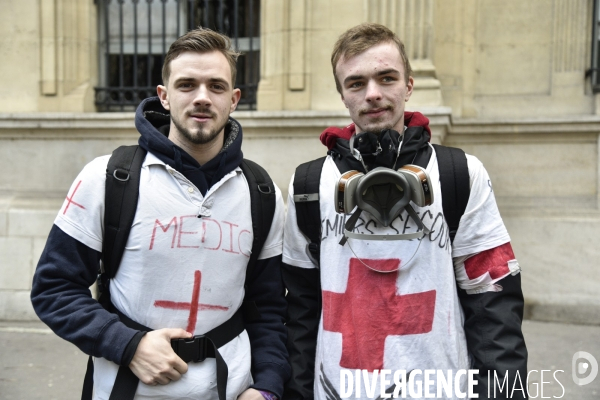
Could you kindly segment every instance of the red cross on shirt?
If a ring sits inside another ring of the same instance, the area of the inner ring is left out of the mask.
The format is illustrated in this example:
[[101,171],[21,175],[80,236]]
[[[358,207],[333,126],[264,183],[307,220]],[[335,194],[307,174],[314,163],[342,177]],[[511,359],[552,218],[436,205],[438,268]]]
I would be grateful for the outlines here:
[[[341,368],[374,370],[383,368],[383,360],[385,339],[391,335],[403,335],[427,333],[432,330],[436,294],[435,290],[418,293],[401,295],[397,294],[396,282],[399,272],[385,273],[377,272],[367,268],[356,257],[350,260],[348,283],[345,294],[323,291],[323,326],[326,331],[342,333],[342,354],[340,364]],[[390,271],[398,268],[400,259],[384,259],[382,260],[363,260],[367,265],[371,265],[382,271]]]
[[216,310],[227,311],[229,307],[205,304],[200,303],[201,271],[195,271],[194,276],[194,284],[191,302],[177,302],[165,300],[158,300],[154,302],[154,306],[164,308],[178,310],[189,310],[188,324],[186,331],[193,334],[195,329],[198,313],[201,310]]
[[63,212],[63,216],[67,211],[70,205],[73,204],[78,207],[85,209],[85,207],[84,206],[73,201],[73,198],[79,187],[82,182],[81,179],[77,184],[72,193],[70,197],[67,195],[66,199],[68,203],[67,204]]

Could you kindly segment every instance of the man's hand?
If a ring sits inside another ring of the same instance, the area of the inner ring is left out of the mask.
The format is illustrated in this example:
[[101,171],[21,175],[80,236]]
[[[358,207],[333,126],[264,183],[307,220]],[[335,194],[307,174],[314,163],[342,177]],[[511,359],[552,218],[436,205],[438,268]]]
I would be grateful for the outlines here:
[[192,338],[191,334],[182,329],[171,329],[167,328],[153,331],[146,333],[141,340],[137,348],[133,358],[129,366],[132,371],[144,384],[151,385],[161,384],[165,385],[172,381],[180,379],[182,374],[186,373],[188,369],[187,365],[173,350],[170,343],[171,339],[182,338]]
[[246,390],[238,397],[238,400],[264,400],[264,398],[261,393],[258,390],[250,388]]

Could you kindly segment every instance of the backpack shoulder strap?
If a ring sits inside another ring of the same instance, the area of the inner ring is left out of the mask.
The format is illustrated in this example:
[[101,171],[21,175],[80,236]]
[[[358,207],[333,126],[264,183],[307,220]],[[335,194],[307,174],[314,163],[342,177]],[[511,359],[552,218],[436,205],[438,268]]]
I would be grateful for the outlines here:
[[103,266],[103,273],[108,280],[114,277],[118,269],[134,219],[138,202],[141,167],[147,152],[137,145],[133,146],[122,146],[114,150],[109,160],[106,173],[105,201],[104,234],[102,254]]
[[[136,145],[132,146],[122,146],[114,150],[107,165],[105,185],[105,199],[104,232],[102,255],[102,272],[98,283],[102,286],[99,301],[107,309],[110,302],[108,287],[108,280],[114,277],[118,269],[137,209],[141,168],[147,151]],[[94,364],[91,355],[88,360],[81,398],[83,400],[91,400],[93,393],[93,384]],[[137,380],[133,379],[134,384],[126,387],[132,399],[135,394],[135,389],[137,385]]]
[[308,249],[308,253],[317,266],[319,266],[320,256],[321,230],[321,223],[319,193],[321,174],[326,157],[322,157],[300,165],[296,168],[293,185],[294,189],[294,200],[296,211],[297,224],[300,230],[309,240]]
[[456,148],[432,144],[436,152],[440,177],[440,181],[442,196],[443,213],[449,228],[449,235],[452,243],[455,236],[462,216],[466,209],[470,194],[470,178],[466,156],[463,150]]
[[240,167],[247,180],[249,188],[251,201],[251,210],[253,234],[254,238],[251,253],[246,272],[246,282],[251,277],[254,271],[254,267],[268,235],[273,221],[276,205],[276,201],[275,188],[272,180],[266,171],[259,165],[251,160],[243,159]]

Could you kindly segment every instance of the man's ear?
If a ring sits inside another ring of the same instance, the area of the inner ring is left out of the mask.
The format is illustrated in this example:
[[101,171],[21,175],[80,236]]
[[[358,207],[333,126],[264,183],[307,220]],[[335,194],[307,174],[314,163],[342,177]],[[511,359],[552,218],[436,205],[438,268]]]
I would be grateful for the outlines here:
[[161,85],[157,85],[157,93],[162,105],[166,110],[170,110],[169,105],[169,100],[166,86]]
[[409,76],[408,82],[407,85],[407,93],[405,97],[405,101],[408,101],[413,91],[414,84],[414,80],[412,76]]
[[232,103],[230,107],[230,113],[234,111],[237,107],[238,104],[241,97],[241,91],[239,88],[235,88],[232,92]]

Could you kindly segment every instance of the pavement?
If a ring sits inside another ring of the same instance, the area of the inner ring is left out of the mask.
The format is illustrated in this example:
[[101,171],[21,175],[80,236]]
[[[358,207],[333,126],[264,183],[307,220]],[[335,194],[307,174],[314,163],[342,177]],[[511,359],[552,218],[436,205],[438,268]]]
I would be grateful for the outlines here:
[[[82,384],[88,357],[82,353],[73,345],[55,336],[46,326],[39,322],[22,322],[0,321],[0,400],[53,400],[80,400]],[[600,326],[592,326],[542,322],[526,320],[523,325],[524,333],[529,353],[529,379],[528,383],[530,398],[560,398],[570,400],[600,400],[600,376],[587,385],[580,386],[575,383],[572,375],[573,357],[576,352],[584,351],[600,361]],[[588,376],[594,366],[592,361],[581,358],[576,360],[575,367],[584,373],[575,376],[582,379]]]

